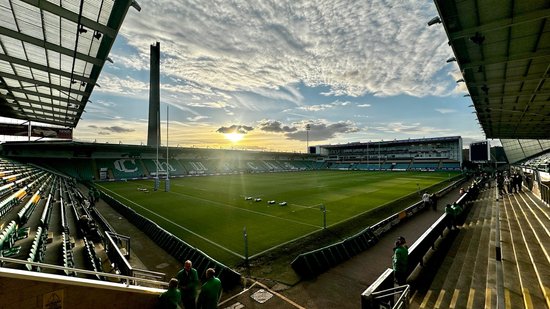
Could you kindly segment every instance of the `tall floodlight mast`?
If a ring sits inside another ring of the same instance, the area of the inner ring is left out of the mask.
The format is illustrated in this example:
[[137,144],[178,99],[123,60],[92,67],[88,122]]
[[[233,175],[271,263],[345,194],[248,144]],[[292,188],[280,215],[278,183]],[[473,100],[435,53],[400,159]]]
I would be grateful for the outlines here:
[[306,124],[305,128],[306,130],[306,153],[309,153],[309,131],[311,130],[311,126],[310,124]]

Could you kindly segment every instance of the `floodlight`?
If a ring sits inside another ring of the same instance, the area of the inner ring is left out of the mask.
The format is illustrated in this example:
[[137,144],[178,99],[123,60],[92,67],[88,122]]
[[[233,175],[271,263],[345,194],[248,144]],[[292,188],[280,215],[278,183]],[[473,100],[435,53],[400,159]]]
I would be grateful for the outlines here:
[[460,79],[456,81],[456,83],[465,82],[465,80],[464,79]]
[[480,45],[484,42],[485,38],[485,36],[483,36],[478,32],[476,32],[475,35],[469,38],[472,42],[478,45]]
[[428,21],[427,25],[430,26],[435,25],[433,24],[441,23],[441,20],[439,16],[437,16],[433,18],[429,21]]
[[458,60],[454,57],[450,57],[452,58],[449,58],[445,61],[448,63],[453,62]]
[[137,3],[138,2],[134,0],[131,2],[131,6],[134,7],[139,13],[141,10],[141,6]]

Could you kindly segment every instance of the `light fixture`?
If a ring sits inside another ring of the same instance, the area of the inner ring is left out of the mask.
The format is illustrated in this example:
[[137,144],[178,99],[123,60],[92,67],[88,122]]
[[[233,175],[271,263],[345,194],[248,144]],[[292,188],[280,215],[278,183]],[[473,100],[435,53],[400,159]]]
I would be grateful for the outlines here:
[[484,84],[481,88],[482,91],[486,94],[488,94],[489,88]]
[[454,57],[450,57],[452,58],[449,58],[445,61],[448,63],[453,62],[458,60]]
[[95,31],[94,34],[94,38],[99,40],[100,38],[101,40],[102,35],[99,31]]
[[484,42],[485,38],[486,37],[482,35],[478,32],[476,32],[475,35],[469,38],[472,42],[478,45],[480,45]]
[[78,33],[81,34],[85,33],[87,32],[87,28],[86,30],[81,24],[78,29]]
[[133,7],[139,12],[141,11],[141,6],[136,2],[138,1],[132,0],[131,5]]
[[110,62],[111,63],[115,63],[113,61],[110,57],[106,57],[106,61]]
[[456,83],[465,82],[465,80],[464,79],[460,79],[456,81]]
[[437,16],[433,18],[429,21],[428,21],[427,25],[430,26],[435,25],[433,24],[441,23],[441,20],[439,16]]

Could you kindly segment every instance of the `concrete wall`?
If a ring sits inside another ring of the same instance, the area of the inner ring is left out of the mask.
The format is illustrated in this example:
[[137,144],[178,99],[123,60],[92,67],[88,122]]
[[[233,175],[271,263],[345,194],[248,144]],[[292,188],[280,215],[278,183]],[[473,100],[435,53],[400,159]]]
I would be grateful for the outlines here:
[[117,283],[103,282],[95,280],[84,279],[30,272],[11,269],[0,268],[0,308],[54,308],[58,309],[71,308],[156,308],[158,295],[164,290],[152,288],[129,286]]

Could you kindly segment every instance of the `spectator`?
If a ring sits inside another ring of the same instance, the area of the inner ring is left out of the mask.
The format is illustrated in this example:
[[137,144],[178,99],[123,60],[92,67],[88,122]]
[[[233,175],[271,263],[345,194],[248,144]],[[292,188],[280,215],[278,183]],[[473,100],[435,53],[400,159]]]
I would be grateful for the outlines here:
[[497,178],[497,185],[500,198],[506,194],[504,187],[504,178],[502,174],[500,173],[498,173]]
[[510,179],[507,174],[504,179],[504,183],[507,191],[508,191],[508,195],[511,195],[512,193],[512,189],[513,191],[512,186],[513,186],[512,183],[511,179]]
[[425,193],[422,196],[423,206],[424,208],[428,208],[430,203],[430,194],[426,193],[428,192],[423,192]]
[[198,283],[198,275],[196,269],[192,268],[192,262],[188,259],[184,264],[184,268],[177,273],[176,277],[179,281],[179,287],[181,291],[182,297],[182,302],[185,309],[196,309],[196,299]]
[[178,288],[178,279],[172,278],[169,283],[168,290],[163,293],[159,296],[159,308],[166,309],[181,309],[180,305],[182,300],[181,296],[181,292]]
[[445,208],[445,212],[447,215],[447,228],[451,229],[456,229],[457,227],[457,216],[462,212],[462,208],[457,204],[450,205],[452,204],[447,204]]
[[396,284],[400,286],[406,284],[407,275],[408,271],[408,248],[406,244],[406,241],[404,237],[400,236],[396,241],[393,249],[394,253],[392,257],[392,265],[394,273],[394,279]]
[[202,285],[197,304],[197,309],[218,309],[218,303],[220,299],[222,290],[221,281],[215,275],[215,270],[212,268],[208,268],[206,271],[206,282]]
[[435,194],[431,194],[430,198],[430,202],[433,210],[436,211],[437,209],[437,204],[438,198],[437,194],[433,193]]

